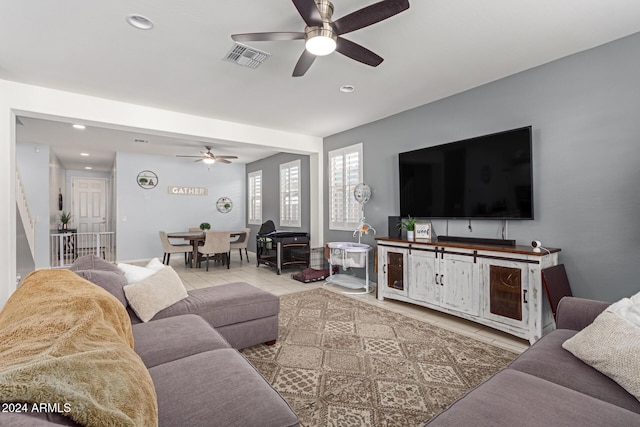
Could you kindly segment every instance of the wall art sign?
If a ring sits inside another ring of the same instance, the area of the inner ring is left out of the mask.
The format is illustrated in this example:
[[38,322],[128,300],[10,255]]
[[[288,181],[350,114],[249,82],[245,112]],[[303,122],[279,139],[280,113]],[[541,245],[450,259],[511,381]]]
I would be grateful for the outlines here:
[[151,189],[156,187],[158,183],[158,177],[153,171],[145,170],[138,174],[136,180],[138,184],[141,188],[147,189]]
[[223,213],[227,213],[231,211],[233,205],[231,199],[227,197],[222,197],[217,200],[216,205],[217,208],[219,212]]
[[431,222],[416,222],[415,227],[415,238],[417,239],[428,240],[432,240],[432,226]]
[[205,187],[192,187],[172,186],[168,186],[168,193],[174,195],[185,195],[206,196],[208,193],[208,189]]

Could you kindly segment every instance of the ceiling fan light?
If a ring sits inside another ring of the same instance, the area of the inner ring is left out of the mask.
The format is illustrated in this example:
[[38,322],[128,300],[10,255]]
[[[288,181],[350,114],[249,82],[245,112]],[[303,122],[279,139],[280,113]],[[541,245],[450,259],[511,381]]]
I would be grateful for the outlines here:
[[334,32],[330,22],[325,20],[321,26],[307,27],[305,31],[306,35],[305,47],[307,51],[317,56],[322,56],[327,55],[335,51],[337,36]]
[[306,49],[311,53],[317,56],[324,56],[329,54],[336,50],[336,42],[333,38],[324,36],[317,36],[308,39],[305,45]]
[[204,158],[203,161],[204,163],[209,165],[215,163],[215,159],[211,158]]

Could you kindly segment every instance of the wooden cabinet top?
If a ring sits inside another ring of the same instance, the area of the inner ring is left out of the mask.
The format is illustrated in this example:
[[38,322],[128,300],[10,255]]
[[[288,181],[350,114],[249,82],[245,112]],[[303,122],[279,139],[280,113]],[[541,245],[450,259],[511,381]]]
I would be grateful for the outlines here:
[[384,244],[402,243],[404,245],[422,245],[446,248],[456,248],[481,251],[488,251],[537,256],[543,256],[552,253],[556,253],[562,250],[558,248],[551,248],[545,247],[539,252],[534,251],[532,247],[521,245],[512,246],[508,245],[499,245],[457,242],[440,242],[420,239],[420,240],[411,241],[394,238],[381,237],[376,239],[379,243]]

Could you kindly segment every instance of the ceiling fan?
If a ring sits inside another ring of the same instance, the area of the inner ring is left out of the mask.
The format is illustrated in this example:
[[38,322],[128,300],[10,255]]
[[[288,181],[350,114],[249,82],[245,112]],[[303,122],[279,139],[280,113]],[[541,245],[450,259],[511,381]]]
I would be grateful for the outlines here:
[[228,159],[237,159],[237,156],[218,156],[214,155],[211,151],[212,147],[210,146],[205,146],[207,151],[202,153],[200,156],[194,156],[178,155],[175,157],[184,157],[199,158],[193,162],[197,162],[201,161],[206,164],[210,165],[217,162],[220,163],[226,163],[228,164],[232,162]]
[[304,75],[317,57],[326,55],[336,51],[352,59],[374,67],[378,66],[384,59],[380,56],[358,44],[341,37],[343,35],[371,25],[391,17],[409,8],[409,0],[384,0],[353,12],[335,21],[331,20],[333,13],[333,4],[327,0],[292,0],[299,13],[306,23],[305,32],[272,32],[235,34],[231,36],[234,41],[241,42],[256,41],[305,40],[305,48],[293,71],[293,77],[299,77]]

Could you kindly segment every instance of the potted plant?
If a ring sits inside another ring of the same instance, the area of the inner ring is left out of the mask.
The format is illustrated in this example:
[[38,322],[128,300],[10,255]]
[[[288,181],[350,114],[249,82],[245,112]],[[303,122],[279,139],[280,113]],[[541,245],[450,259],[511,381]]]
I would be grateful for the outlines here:
[[140,180],[139,181],[140,185],[144,186],[145,185],[149,182],[147,178],[143,177],[142,177],[138,179]]
[[414,218],[409,215],[407,219],[399,223],[398,226],[401,229],[406,229],[407,233],[407,240],[412,241],[414,240],[414,233],[416,221],[416,218]]
[[62,225],[62,229],[64,230],[68,229],[68,224],[71,220],[72,215],[71,212],[67,212],[63,211],[62,212],[60,216],[60,221]]
[[211,227],[209,223],[205,222],[204,222],[200,224],[199,228],[204,231],[206,230],[210,230]]

